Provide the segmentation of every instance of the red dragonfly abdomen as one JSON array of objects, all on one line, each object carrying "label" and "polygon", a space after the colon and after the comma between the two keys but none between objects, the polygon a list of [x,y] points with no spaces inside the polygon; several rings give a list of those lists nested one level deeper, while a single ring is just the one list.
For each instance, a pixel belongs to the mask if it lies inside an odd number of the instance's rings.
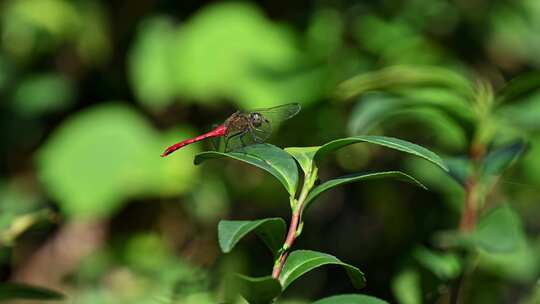
[{"label": "red dragonfly abdomen", "polygon": [[212,137],[217,137],[224,136],[226,132],[227,128],[225,125],[221,125],[206,133],[196,137],[179,142],[169,147],[162,153],[161,157],[164,157],[183,147],[192,143],[196,142]]}]

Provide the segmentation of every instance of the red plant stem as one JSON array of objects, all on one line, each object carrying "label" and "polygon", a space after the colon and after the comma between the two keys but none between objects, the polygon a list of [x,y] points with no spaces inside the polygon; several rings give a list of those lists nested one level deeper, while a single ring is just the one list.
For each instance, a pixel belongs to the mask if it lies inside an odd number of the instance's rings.
[{"label": "red plant stem", "polygon": [[477,182],[475,176],[466,182],[465,187],[465,195],[464,208],[462,213],[461,220],[459,226],[459,230],[462,232],[472,232],[476,226],[477,218],[477,209],[476,186]]},{"label": "red plant stem", "polygon": [[[470,157],[473,168],[472,167],[473,172],[464,184],[465,192],[464,207],[462,213],[459,226],[459,231],[462,233],[470,233],[474,231],[477,223],[478,203],[478,186],[479,172],[482,160],[485,154],[485,146],[481,144],[473,144],[470,150]],[[449,303],[452,304],[456,304],[460,303],[460,292],[465,279],[465,274],[461,274],[453,283],[453,285],[451,289]]]},{"label": "red plant stem", "polygon": [[470,232],[475,229],[477,221],[478,204],[477,187],[481,162],[485,154],[485,146],[480,144],[475,144],[471,147],[470,154],[470,158],[472,162],[473,172],[464,185],[465,191],[465,195],[464,206],[460,222],[459,229],[462,232]]},{"label": "red plant stem", "polygon": [[277,260],[275,264],[272,272],[272,276],[274,279],[278,279],[280,275],[288,255],[288,251],[292,246],[296,238],[297,234],[298,226],[300,218],[301,210],[297,210],[299,211],[294,212],[292,216],[291,221],[285,242],[283,247],[284,249]]}]

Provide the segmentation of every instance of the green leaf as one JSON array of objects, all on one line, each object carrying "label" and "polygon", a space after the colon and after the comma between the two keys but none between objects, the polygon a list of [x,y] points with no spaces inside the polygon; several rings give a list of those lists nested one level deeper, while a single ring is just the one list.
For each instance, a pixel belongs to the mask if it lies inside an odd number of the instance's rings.
[{"label": "green leaf", "polygon": [[438,277],[443,280],[448,280],[456,278],[460,274],[461,270],[461,265],[458,256],[452,253],[445,253],[433,251],[421,246],[413,250],[413,256],[420,264],[434,273]]},{"label": "green leaf", "polygon": [[294,159],[298,162],[305,175],[307,175],[311,172],[313,165],[313,158],[315,154],[320,147],[289,147],[284,150],[292,155]]},{"label": "green leaf", "polygon": [[504,205],[491,211],[480,219],[477,227],[472,236],[474,242],[478,247],[490,252],[510,252],[516,249],[518,240],[519,238],[523,238],[523,233],[520,222],[519,217],[509,205]]},{"label": "green leaf", "polygon": [[60,293],[49,289],[18,283],[0,283],[0,301],[9,300],[21,299],[28,300],[62,300],[66,297]]},{"label": "green leaf", "polygon": [[[434,142],[446,150],[461,151],[467,147],[467,140],[465,131],[461,125],[454,119],[442,111],[437,109],[421,106],[422,107],[406,108],[402,110],[397,110],[387,119],[386,126],[391,125],[391,129],[398,129],[402,124],[409,125],[413,122],[415,126],[417,125],[427,134],[434,138]],[[440,134],[444,134],[444,136],[437,136]]]},{"label": "green leaf", "polygon": [[359,134],[365,134],[400,109],[406,105],[395,97],[388,94],[374,93],[368,93],[359,100],[354,107],[350,116],[348,124],[348,129],[349,133],[354,135]]},{"label": "green leaf", "polygon": [[272,303],[273,300],[281,294],[282,290],[281,286],[278,280],[274,279],[270,276],[255,278],[250,277],[238,274],[237,276],[238,284],[240,291],[241,295],[251,304],[267,304]]},{"label": "green leaf", "polygon": [[224,220],[219,222],[218,227],[218,235],[220,248],[225,253],[230,252],[238,242],[250,232],[255,232],[265,243],[275,255],[281,247],[286,231],[286,225],[283,219],[279,218],[268,218],[254,221],[230,221]]},{"label": "green leaf", "polygon": [[194,162],[197,165],[208,159],[217,159],[227,157],[253,165],[267,171],[279,180],[292,197],[295,193],[298,181],[298,168],[293,158],[283,150],[271,144],[258,144],[245,147],[241,150],[226,153],[214,151],[203,152],[196,155]]},{"label": "green leaf", "polygon": [[389,304],[385,301],[372,296],[357,294],[349,294],[345,295],[341,295],[333,296],[321,299],[314,302],[311,304]]},{"label": "green leaf", "polygon": [[174,26],[174,20],[161,16],[151,18],[144,20],[137,34],[137,36],[129,53],[129,76],[132,87],[139,101],[149,108],[161,109],[173,102],[178,90],[174,77],[170,77],[175,73],[174,67],[171,63],[170,56],[175,53],[175,40],[178,35]]},{"label": "green leaf", "polygon": [[447,167],[439,156],[433,152],[423,147],[407,141],[395,138],[383,136],[374,136],[366,135],[362,136],[357,136],[339,139],[329,142],[319,148],[314,157],[317,160],[329,153],[346,146],[357,143],[367,142],[387,147],[417,156],[429,161],[446,171],[448,171]]},{"label": "green leaf", "polygon": [[432,87],[437,86],[451,89],[465,97],[472,97],[473,90],[468,80],[459,74],[447,69],[431,66],[417,66],[417,67],[401,65],[402,66],[394,66],[382,69],[377,71],[360,74],[340,84],[338,88],[338,94],[340,98],[348,99],[370,91],[380,91],[405,88],[409,87],[428,86]]},{"label": "green leaf", "polygon": [[540,114],[540,91],[523,96],[519,103],[504,104],[497,109],[496,113],[500,121],[509,126],[515,128],[518,135],[522,135],[524,130],[525,131],[537,132],[540,128],[540,121],[538,117]]},{"label": "green leaf", "polygon": [[482,169],[482,173],[485,175],[496,175],[500,174],[508,167],[525,151],[526,145],[523,141],[518,141],[513,143],[500,147],[490,150],[483,160]]},{"label": "green leaf", "polygon": [[339,265],[344,267],[347,272],[352,283],[355,288],[362,288],[365,284],[365,278],[363,273],[357,268],[343,262],[331,255],[319,252],[307,250],[297,250],[290,253],[284,266],[279,279],[282,285],[284,290],[294,281],[306,273],[316,268],[326,265]]},{"label": "green leaf", "polygon": [[[138,98],[150,106],[161,109],[175,99],[210,104],[225,98],[232,100],[241,108],[256,108],[277,105],[280,100],[301,100],[305,102],[318,100],[324,90],[320,83],[325,77],[326,66],[307,70],[302,68],[304,55],[296,46],[296,39],[290,29],[269,19],[257,5],[247,2],[222,2],[206,5],[181,23],[162,17],[152,17],[142,24],[129,58],[130,78]],[[221,52],[214,52],[217,47]]]},{"label": "green leaf", "polygon": [[400,304],[422,304],[422,293],[419,273],[415,270],[411,269],[407,269],[402,271],[393,278],[392,283],[392,289],[393,293],[398,300]]},{"label": "green leaf", "polygon": [[198,167],[185,165],[196,154],[197,145],[187,147],[173,157],[165,159],[159,157],[160,150],[169,143],[183,137],[191,137],[192,133],[182,129],[173,130],[165,135],[158,133],[142,115],[126,104],[108,103],[90,108],[73,115],[54,130],[36,155],[37,171],[40,180],[55,201],[59,203],[61,210],[71,217],[105,217],[119,209],[131,198],[144,196],[163,197],[176,196],[190,189],[194,184]]},{"label": "green leaf", "polygon": [[[449,105],[445,104],[429,103],[428,100],[437,100],[442,99],[436,93],[434,97],[420,95],[418,98],[413,97],[397,97],[390,94],[372,93],[368,93],[359,100],[351,112],[348,127],[349,134],[356,135],[367,134],[377,126],[389,127],[393,129],[404,123],[413,122],[422,126],[424,130],[433,134],[445,134],[445,136],[435,136],[435,140],[446,147],[460,150],[466,144],[465,132],[454,116],[447,114],[456,112],[456,106],[454,100],[448,101]],[[463,106],[465,110],[457,111],[456,116],[471,108],[469,104],[464,102]],[[426,101],[417,99],[425,97]],[[426,90],[418,90],[422,92]]]},{"label": "green leaf", "polygon": [[452,177],[456,182],[463,186],[465,185],[472,171],[472,167],[470,162],[467,157],[445,157],[444,160],[445,164],[449,167],[448,176]]},{"label": "green leaf", "polygon": [[468,234],[461,233],[454,231],[440,233],[436,236],[436,240],[443,246],[453,246],[462,247],[471,250],[482,250],[489,253],[509,253],[515,250],[518,246],[520,241],[524,239],[524,232],[519,217],[509,205],[502,205],[481,217],[475,230]]},{"label": "green leaf", "polygon": [[536,71],[531,72],[522,74],[511,80],[498,92],[499,98],[498,97],[499,102],[505,102],[520,101],[524,97],[529,96],[536,91],[540,89],[540,72]]},{"label": "green leaf", "polygon": [[19,83],[13,98],[14,104],[14,108],[20,113],[26,116],[34,116],[48,113],[64,109],[73,103],[75,91],[72,84],[65,77],[60,74],[49,73],[51,74],[46,74],[32,75]]},{"label": "green leaf", "polygon": [[306,210],[310,203],[322,193],[340,185],[346,184],[363,180],[377,179],[384,178],[395,178],[403,181],[410,182],[419,186],[425,189],[427,188],[424,185],[414,178],[402,172],[398,171],[387,171],[383,172],[363,173],[358,173],[344,176],[327,181],[322,184],[317,186],[311,191],[306,199],[305,204]]}]

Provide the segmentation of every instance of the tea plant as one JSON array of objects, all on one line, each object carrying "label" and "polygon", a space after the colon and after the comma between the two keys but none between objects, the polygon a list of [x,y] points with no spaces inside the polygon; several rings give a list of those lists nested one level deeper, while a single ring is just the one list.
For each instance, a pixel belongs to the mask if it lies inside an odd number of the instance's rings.
[{"label": "tea plant", "polygon": [[[363,287],[366,282],[364,274],[359,268],[342,261],[330,254],[311,250],[293,250],[294,243],[301,235],[305,224],[304,215],[320,194],[340,185],[372,179],[391,178],[406,181],[424,188],[423,184],[411,176],[401,171],[388,171],[352,174],[331,179],[319,183],[318,162],[330,153],[349,145],[360,143],[369,143],[400,151],[426,160],[445,170],[448,170],[441,158],[429,150],[415,144],[395,138],[380,136],[356,136],[334,140],[318,147],[293,147],[282,149],[270,144],[259,144],[246,147],[242,150],[227,153],[211,151],[198,154],[195,159],[195,165],[210,159],[230,158],[250,164],[266,171],[275,177],[283,186],[289,195],[290,211],[290,221],[288,227],[282,218],[271,218],[238,221],[224,220],[219,223],[218,228],[219,246],[224,253],[230,252],[241,239],[251,233],[256,234],[266,245],[272,253],[273,257],[272,273],[263,277],[251,277],[244,275],[237,275],[240,285],[240,293],[249,303],[256,304],[273,303],[295,281],[308,272],[324,265],[339,265],[346,271],[353,286],[358,289]],[[384,301],[365,295],[343,295],[320,300],[314,303],[345,303],[350,304],[359,303],[384,303]]]}]

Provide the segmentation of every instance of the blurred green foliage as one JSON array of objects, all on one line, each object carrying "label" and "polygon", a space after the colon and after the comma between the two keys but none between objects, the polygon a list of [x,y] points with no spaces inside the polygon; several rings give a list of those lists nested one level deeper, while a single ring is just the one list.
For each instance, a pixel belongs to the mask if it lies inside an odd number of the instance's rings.
[{"label": "blurred green foliage", "polygon": [[[173,139],[173,136],[163,136],[154,131],[142,117],[131,109],[119,104],[107,104],[73,117],[53,133],[47,144],[37,153],[38,174],[40,179],[60,205],[61,209],[69,216],[77,217],[96,216],[107,216],[121,207],[129,198],[152,195],[157,196],[169,196],[181,194],[190,188],[193,177],[196,172],[194,166],[186,166],[193,156],[194,148],[187,149],[185,153],[169,162],[164,162],[155,156],[154,147],[167,144],[165,138]],[[175,130],[174,135],[190,133]]]},{"label": "blurred green foliage", "polygon": [[[237,162],[210,162],[200,167],[193,166],[194,155],[210,146],[201,143],[185,148],[165,160],[158,156],[167,145],[205,131],[238,108],[247,109],[299,101],[305,109],[280,129],[269,141],[278,146],[316,146],[344,136],[388,135],[424,145],[441,155],[450,170],[450,176],[424,160],[400,156],[385,149],[355,145],[330,154],[318,165],[321,179],[365,170],[401,169],[424,183],[431,192],[397,183],[350,184],[321,195],[304,218],[303,236],[296,249],[320,249],[362,269],[368,280],[363,292],[393,303],[428,303],[447,300],[453,283],[465,271],[465,287],[461,291],[462,303],[539,303],[540,252],[538,191],[540,183],[540,78],[538,73],[540,45],[540,2],[536,0],[450,1],[445,0],[305,2],[261,1],[229,2],[193,1],[4,0],[0,2],[0,173],[0,280],[26,282],[59,290],[76,303],[245,303],[234,294],[226,274],[235,271],[261,276],[268,274],[265,246],[249,240],[239,243],[231,253],[220,256],[216,227],[219,219],[245,220],[286,215],[288,204],[280,183],[261,171]],[[327,299],[332,295],[352,292],[346,276],[330,267],[297,280],[279,303],[299,303],[368,300],[366,296]],[[457,232],[466,194],[465,185],[475,170],[469,152],[478,141],[486,147],[481,173],[479,229],[467,238]],[[288,149],[305,171],[309,166],[308,152]],[[282,175],[282,182],[289,191],[294,191],[297,179]],[[82,232],[69,228],[75,223],[83,225]]]}]

